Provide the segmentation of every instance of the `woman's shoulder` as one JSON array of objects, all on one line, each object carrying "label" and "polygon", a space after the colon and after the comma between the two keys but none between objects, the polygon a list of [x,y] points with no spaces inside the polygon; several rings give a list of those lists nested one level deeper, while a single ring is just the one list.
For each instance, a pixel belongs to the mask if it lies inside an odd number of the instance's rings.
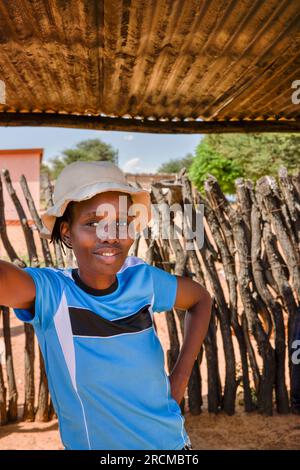
[{"label": "woman's shoulder", "polygon": [[41,278],[55,279],[59,279],[63,280],[64,279],[71,276],[70,269],[68,268],[63,268],[48,266],[43,266],[41,267],[25,267],[24,270],[26,270],[32,277]]},{"label": "woman's shoulder", "polygon": [[141,267],[144,268],[147,266],[150,266],[146,263],[147,262],[140,257],[134,256],[127,256],[122,266],[119,270],[117,274],[122,274],[120,273],[135,271],[135,269],[129,269],[132,268],[136,268],[140,269]]}]

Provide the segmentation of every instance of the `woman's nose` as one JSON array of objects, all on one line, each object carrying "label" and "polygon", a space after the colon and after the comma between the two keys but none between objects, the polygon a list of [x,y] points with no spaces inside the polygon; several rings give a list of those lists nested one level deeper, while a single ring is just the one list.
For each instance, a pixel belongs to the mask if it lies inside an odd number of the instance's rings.
[{"label": "woman's nose", "polygon": [[98,224],[96,231],[98,238],[102,240],[106,240],[110,242],[114,242],[118,237],[116,222],[112,221],[113,222],[107,222],[103,224]]}]

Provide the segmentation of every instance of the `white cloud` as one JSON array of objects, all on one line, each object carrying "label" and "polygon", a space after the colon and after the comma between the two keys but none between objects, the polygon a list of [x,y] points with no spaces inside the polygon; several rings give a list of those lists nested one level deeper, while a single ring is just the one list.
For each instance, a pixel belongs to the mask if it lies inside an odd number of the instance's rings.
[{"label": "white cloud", "polygon": [[124,136],[124,140],[128,141],[132,141],[134,138],[135,137],[131,134],[126,135]]},{"label": "white cloud", "polygon": [[156,173],[156,170],[153,166],[153,168],[146,166],[145,167],[145,162],[143,162],[140,158],[136,157],[129,160],[122,165],[121,168],[124,172],[133,173]]},{"label": "white cloud", "polygon": [[123,165],[122,171],[128,172],[141,171],[141,169],[140,162],[141,162],[140,158],[133,158],[129,160]]}]

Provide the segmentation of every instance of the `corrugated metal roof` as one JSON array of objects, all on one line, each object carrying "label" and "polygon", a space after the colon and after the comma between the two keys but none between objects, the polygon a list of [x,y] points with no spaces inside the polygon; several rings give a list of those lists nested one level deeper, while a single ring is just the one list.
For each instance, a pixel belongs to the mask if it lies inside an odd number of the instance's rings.
[{"label": "corrugated metal roof", "polygon": [[234,128],[255,121],[277,120],[277,128],[290,119],[296,129],[300,118],[300,106],[292,103],[292,82],[300,79],[300,0],[129,0],[37,0],[33,1],[17,0],[10,2],[0,0],[0,79],[4,81],[6,90],[6,104],[0,105],[0,124],[19,124],[66,125],[71,127],[112,128],[123,130],[149,130],[155,132],[163,125],[172,133],[186,128],[189,133],[199,129]]}]

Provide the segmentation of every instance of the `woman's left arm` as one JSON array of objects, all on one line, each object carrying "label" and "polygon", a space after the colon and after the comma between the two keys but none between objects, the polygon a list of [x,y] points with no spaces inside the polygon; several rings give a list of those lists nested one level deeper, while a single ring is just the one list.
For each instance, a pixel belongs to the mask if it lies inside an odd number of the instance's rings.
[{"label": "woman's left arm", "polygon": [[196,359],[200,350],[208,329],[211,313],[212,300],[208,291],[197,282],[186,277],[177,276],[177,292],[174,307],[186,311],[184,326],[184,334],[183,343],[175,365],[169,377],[171,386],[171,395],[179,404],[182,400],[187,385]]}]

